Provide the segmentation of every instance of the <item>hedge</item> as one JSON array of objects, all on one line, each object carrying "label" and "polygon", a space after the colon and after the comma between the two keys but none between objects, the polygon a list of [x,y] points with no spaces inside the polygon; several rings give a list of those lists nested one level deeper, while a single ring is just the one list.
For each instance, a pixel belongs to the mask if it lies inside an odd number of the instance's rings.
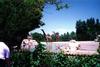
[{"label": "hedge", "polygon": [[12,67],[100,67],[100,54],[98,55],[93,55],[89,56],[83,55],[66,55],[62,53],[53,53],[45,51],[44,45],[43,44],[39,44],[35,51],[33,52],[12,52],[11,59],[12,63]]}]

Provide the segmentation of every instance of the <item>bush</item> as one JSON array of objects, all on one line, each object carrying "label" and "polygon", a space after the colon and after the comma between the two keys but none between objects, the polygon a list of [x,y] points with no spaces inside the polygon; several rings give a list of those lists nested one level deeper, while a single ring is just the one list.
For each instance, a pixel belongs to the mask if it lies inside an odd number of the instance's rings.
[{"label": "bush", "polygon": [[11,58],[13,62],[12,66],[15,67],[100,67],[100,55],[85,56],[84,54],[84,56],[76,55],[66,55],[62,53],[53,53],[45,51],[45,47],[44,49],[45,46],[43,44],[39,44],[34,52],[30,53],[32,52],[19,52],[13,53],[13,56],[12,54]]}]

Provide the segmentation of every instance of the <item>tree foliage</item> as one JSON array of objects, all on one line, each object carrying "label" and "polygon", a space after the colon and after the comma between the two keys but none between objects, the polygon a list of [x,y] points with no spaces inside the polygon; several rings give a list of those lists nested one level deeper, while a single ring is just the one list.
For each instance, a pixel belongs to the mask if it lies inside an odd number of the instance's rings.
[{"label": "tree foliage", "polygon": [[32,33],[33,40],[34,39],[38,41],[44,41],[45,40],[43,34],[35,32],[36,33]]},{"label": "tree foliage", "polygon": [[[61,0],[0,0],[0,41],[5,41],[3,42],[8,43],[6,44],[10,46],[15,45],[20,45],[21,42],[23,38],[25,38],[29,31],[34,30],[36,28],[38,28],[44,25],[45,24],[41,21],[42,15],[43,17],[42,12],[43,10],[45,5],[48,4],[58,4],[55,6],[61,5],[59,4],[64,3],[59,1]],[[58,8],[58,9],[62,7],[60,6],[56,8]],[[64,5],[61,6],[65,7]]]},{"label": "tree foliage", "polygon": [[71,33],[68,32],[61,35],[60,38],[61,41],[68,41],[72,39],[75,39],[76,41],[76,34],[73,30]]},{"label": "tree foliage", "polygon": [[25,37],[28,33],[29,31],[39,27],[43,25],[44,23],[40,21],[40,20],[42,16],[41,10],[39,6],[38,8],[37,6],[33,4],[33,6],[31,6],[31,5],[24,2],[24,0],[5,0],[1,2],[0,3],[1,3],[0,6],[0,37],[1,41],[6,41],[6,43],[14,45],[19,44],[21,44],[16,42],[20,42],[24,36]]},{"label": "tree foliage", "polygon": [[77,39],[80,40],[93,40],[97,37],[96,36],[100,34],[100,30],[99,32],[100,28],[100,24],[99,19],[94,20],[96,19],[92,18],[89,18],[91,19],[87,19],[86,21],[82,21],[80,20],[76,22],[76,29]]},{"label": "tree foliage", "polygon": [[[75,39],[76,41],[77,36],[76,38],[76,34],[73,30],[70,34],[69,32],[59,35],[60,39],[59,41],[68,41],[72,39]],[[33,39],[37,40],[38,41],[45,41],[44,36],[44,35],[40,33],[34,32],[33,34],[32,32]],[[56,37],[55,34],[52,34],[51,37],[52,37],[52,41],[56,41]]]}]

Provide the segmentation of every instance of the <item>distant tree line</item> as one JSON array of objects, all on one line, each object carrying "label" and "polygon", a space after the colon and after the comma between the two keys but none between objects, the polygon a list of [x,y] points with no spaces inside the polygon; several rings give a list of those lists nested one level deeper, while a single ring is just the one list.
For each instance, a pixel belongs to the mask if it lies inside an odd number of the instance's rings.
[{"label": "distant tree line", "polygon": [[61,41],[68,41],[72,39],[75,39],[76,41],[76,34],[73,30],[71,33],[68,32],[61,35],[60,38]]},{"label": "distant tree line", "polygon": [[[72,39],[78,40],[81,41],[85,41],[92,40],[96,39],[97,35],[100,35],[100,24],[99,19],[89,18],[91,19],[87,19],[85,22],[85,20],[81,21],[83,20],[78,20],[76,23],[76,32],[72,31],[71,33],[67,32],[63,34],[59,35],[60,36],[60,40],[58,41],[68,41]],[[40,41],[44,41],[45,40],[43,36],[43,34],[39,33],[35,33],[37,32],[33,33],[32,34],[33,38]],[[52,41],[56,41],[56,37],[55,34],[52,34],[51,37],[52,37]],[[59,33],[59,32],[58,31],[58,33]]]},{"label": "distant tree line", "polygon": [[81,20],[77,21],[76,24],[76,32],[77,40],[81,40],[79,41],[84,40],[82,41],[87,40],[93,40],[97,37],[96,36],[100,34],[100,24],[99,19],[90,18],[90,19],[85,20],[87,21],[83,20],[84,21]]},{"label": "distant tree line", "polygon": [[[69,32],[59,35],[60,38],[59,41],[68,41],[72,39],[76,39],[76,34],[73,30],[70,34]],[[34,32],[36,33],[32,33],[33,40],[34,39],[38,41],[45,41],[44,35],[40,33]],[[52,41],[56,41],[56,36],[57,35],[53,34],[50,36],[52,37]]]}]

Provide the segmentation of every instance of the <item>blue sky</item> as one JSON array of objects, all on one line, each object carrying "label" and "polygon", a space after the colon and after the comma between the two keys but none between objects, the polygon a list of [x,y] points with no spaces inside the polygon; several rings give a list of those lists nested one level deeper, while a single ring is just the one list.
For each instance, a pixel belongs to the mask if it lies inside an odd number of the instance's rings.
[{"label": "blue sky", "polygon": [[40,29],[44,29],[46,33],[52,34],[52,31],[59,32],[61,34],[68,32],[75,31],[76,31],[75,27],[76,23],[76,21],[81,20],[79,19],[84,20],[91,18],[92,17],[96,19],[98,19],[96,18],[100,19],[100,0],[67,0],[67,2],[69,6],[69,8],[67,9],[63,9],[59,11],[57,11],[55,7],[53,5],[49,6],[51,5],[45,7],[43,14],[43,18],[41,19],[45,24],[44,26],[40,28],[33,31],[34,32],[39,32],[39,33],[41,32]]}]

